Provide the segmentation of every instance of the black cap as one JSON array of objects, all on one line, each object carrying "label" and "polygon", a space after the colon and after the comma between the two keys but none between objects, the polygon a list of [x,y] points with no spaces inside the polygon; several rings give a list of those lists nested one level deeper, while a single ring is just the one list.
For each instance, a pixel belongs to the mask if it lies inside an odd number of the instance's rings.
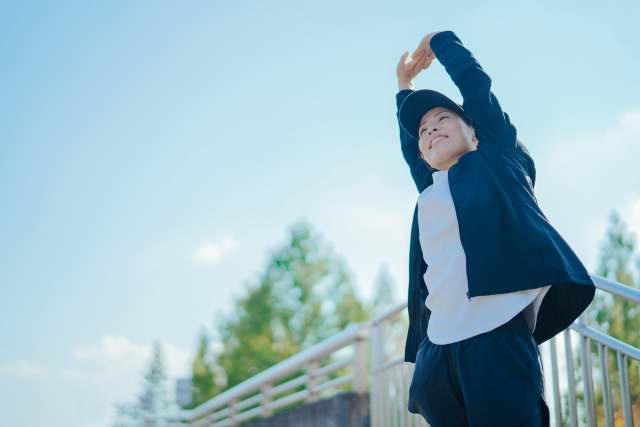
[{"label": "black cap", "polygon": [[430,110],[436,107],[443,107],[454,112],[464,118],[468,118],[462,107],[446,96],[436,91],[426,90],[418,90],[413,92],[407,96],[401,105],[399,112],[399,120],[402,127],[414,138],[419,139],[418,130],[423,116]]}]

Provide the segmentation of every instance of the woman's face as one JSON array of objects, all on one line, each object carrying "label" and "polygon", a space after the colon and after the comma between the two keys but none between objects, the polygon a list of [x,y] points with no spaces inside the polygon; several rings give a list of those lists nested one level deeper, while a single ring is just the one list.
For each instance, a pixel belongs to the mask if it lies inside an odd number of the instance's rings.
[{"label": "woman's face", "polygon": [[469,152],[476,150],[478,141],[475,137],[474,130],[457,114],[443,107],[435,107],[423,115],[418,132],[419,136],[419,148],[424,158],[431,167],[440,170],[446,170],[458,162],[459,157]]}]

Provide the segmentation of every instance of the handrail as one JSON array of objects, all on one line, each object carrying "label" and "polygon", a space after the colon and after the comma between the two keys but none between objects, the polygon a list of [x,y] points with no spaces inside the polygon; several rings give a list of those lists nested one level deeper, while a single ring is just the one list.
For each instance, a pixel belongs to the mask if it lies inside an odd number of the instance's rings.
[{"label": "handrail", "polygon": [[640,304],[640,290],[600,276],[592,275],[591,276],[597,288],[615,295],[619,296],[635,303]]},{"label": "handrail", "polygon": [[405,302],[399,304],[376,316],[371,320],[372,325],[376,325],[390,317],[400,312],[409,305]]},{"label": "handrail", "polygon": [[608,335],[587,326],[582,326],[577,323],[573,323],[570,328],[589,338],[610,348],[637,360],[640,360],[640,349],[634,347],[626,343]]},{"label": "handrail", "polygon": [[[597,288],[636,303],[640,304],[640,290],[600,276],[591,274],[591,277],[596,287]],[[372,325],[376,325],[401,311],[408,306],[408,302],[403,302],[374,317],[371,321]]]},{"label": "handrail", "polygon": [[[587,317],[586,312],[562,334],[553,338],[541,346],[541,351],[551,358],[551,370],[544,375],[551,375],[550,381],[552,397],[549,401],[552,405],[553,421],[557,427],[563,425],[564,411],[568,411],[569,416],[567,420],[571,426],[578,426],[580,417],[584,417],[587,426],[595,427],[597,423],[595,396],[596,382],[599,382],[603,393],[603,404],[607,427],[613,426],[614,411],[623,411],[625,427],[635,425],[629,378],[629,369],[640,369],[640,349],[587,325]],[[385,357],[384,349],[386,324],[390,318],[407,307],[407,303],[402,303],[375,317],[372,321],[372,352],[370,373],[372,377],[371,402],[371,426],[376,427],[391,425],[402,427],[410,425],[427,426],[419,416],[407,413],[405,399],[396,399],[391,396],[407,392],[414,367],[409,363],[402,363],[404,359],[402,355]],[[640,305],[640,289],[620,283],[595,275],[591,275],[597,289],[615,297],[619,297]],[[558,351],[564,354],[565,366],[562,373],[566,375],[565,389],[568,394],[566,400],[562,402],[559,375]],[[619,375],[618,389],[620,398],[614,402],[611,388],[615,382],[610,380],[610,375]],[[618,374],[610,373],[608,360],[609,352],[613,352],[617,361]],[[590,342],[597,343],[599,366],[593,366],[593,352]],[[579,396],[575,389],[578,380],[575,373],[579,370],[582,383],[583,394]],[[585,408],[582,412],[578,411],[578,400]],[[574,353],[571,348],[577,344],[580,352]],[[557,340],[564,341],[564,348],[557,346]],[[592,370],[600,370],[599,376],[595,376]],[[571,336],[570,331],[580,337]]]},{"label": "handrail", "polygon": [[161,415],[155,418],[176,422],[191,422],[209,415],[214,411],[260,389],[261,385],[272,383],[298,371],[303,368],[312,360],[319,360],[357,341],[366,340],[369,335],[369,327],[367,322],[351,325],[341,332],[296,354],[237,385],[193,409],[179,411],[178,413]]},{"label": "handrail", "polygon": [[[391,412],[396,410],[386,406],[390,386],[394,394],[408,387],[406,383],[384,386],[390,371],[401,369],[405,382],[412,371],[413,365],[404,363],[404,357],[399,355],[386,360],[383,350],[385,321],[406,309],[408,304],[403,302],[374,317],[371,321],[353,325],[341,332],[273,366],[202,404],[196,408],[154,418],[177,423],[185,422],[195,426],[232,426],[256,416],[263,416],[283,407],[301,400],[313,401],[321,390],[349,383],[354,384],[354,390],[366,391],[366,362],[363,358],[363,346],[368,340],[371,345],[371,360],[368,370],[372,383],[371,422],[374,427],[391,422]],[[579,321],[572,324],[565,333],[565,345],[570,349],[568,330],[572,330],[580,334],[581,358],[588,358],[589,350],[588,339],[598,343],[601,359],[606,361],[606,351],[602,353],[602,348],[617,352],[619,364],[625,363],[626,357],[640,362],[640,350],[626,343],[588,326],[585,313]],[[590,275],[597,288],[610,294],[640,304],[640,290],[596,275]],[[319,368],[318,361],[331,355],[337,351],[351,345],[355,345],[355,354]],[[319,384],[316,379],[349,365],[354,366],[354,372]],[[409,422],[409,413],[402,415],[403,403],[398,408],[400,418],[405,420],[404,424],[423,425],[419,419]],[[303,369],[307,370],[306,374],[275,386],[279,381]],[[633,418],[628,414],[630,406],[628,392],[625,398],[625,424]],[[580,368],[591,383],[590,360]],[[305,389],[279,398],[277,396],[306,383]],[[575,398],[571,398],[571,423],[576,422]],[[593,402],[589,404],[588,425],[594,425]],[[555,357],[555,338],[550,341],[551,357]],[[628,374],[622,371],[620,379],[628,382]],[[557,406],[555,412],[556,420],[563,418]],[[573,370],[569,368],[568,374],[572,379]],[[588,390],[591,394],[585,398],[593,400],[592,392]],[[606,410],[611,414],[610,401]],[[552,375],[557,377],[557,373],[552,368]],[[551,366],[557,370],[557,361]],[[573,359],[568,356],[567,363]]]}]

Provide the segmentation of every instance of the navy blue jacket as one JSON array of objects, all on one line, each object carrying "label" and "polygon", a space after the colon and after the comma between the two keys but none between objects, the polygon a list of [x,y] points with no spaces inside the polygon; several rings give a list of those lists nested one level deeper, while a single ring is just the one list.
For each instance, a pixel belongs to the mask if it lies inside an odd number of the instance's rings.
[{"label": "navy blue jacket", "polygon": [[[565,241],[550,224],[538,206],[533,190],[536,175],[534,162],[523,144],[518,140],[516,130],[491,91],[491,80],[473,56],[452,32],[441,32],[431,39],[431,48],[462,94],[464,110],[471,119],[479,142],[477,150],[465,154],[449,170],[449,184],[459,224],[460,237],[467,261],[468,294],[469,298],[551,286],[540,307],[534,337],[539,344],[549,339],[569,326],[584,310],[593,298],[595,287],[586,269]],[[423,277],[427,268],[420,247],[416,205],[413,220],[410,243],[408,308],[410,324],[405,349],[405,361],[414,362],[419,345],[425,336],[430,314],[424,303],[428,294]],[[419,192],[432,184],[432,171],[419,156],[418,142],[400,126],[401,148]],[[398,109],[411,90],[404,90],[397,94]]]}]

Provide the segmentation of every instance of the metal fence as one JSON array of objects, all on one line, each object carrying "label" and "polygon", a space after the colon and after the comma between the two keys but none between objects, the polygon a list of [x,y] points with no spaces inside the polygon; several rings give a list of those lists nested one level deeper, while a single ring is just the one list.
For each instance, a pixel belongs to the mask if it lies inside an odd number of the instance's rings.
[{"label": "metal fence", "polygon": [[[640,349],[639,349],[588,326],[588,321],[586,311],[571,327],[562,334],[566,364],[565,372],[567,380],[566,405],[569,413],[568,420],[563,424],[576,427],[580,424],[589,426],[604,425],[610,427],[621,425],[628,427],[640,425],[640,414],[633,414],[634,407],[640,411],[640,403],[637,398],[640,394],[640,386],[637,382],[633,390],[630,383],[630,369],[636,369],[640,379]],[[561,398],[558,337],[554,337],[547,345],[551,361],[551,377],[555,426],[561,426],[567,417],[563,417]],[[611,297],[622,298],[638,305],[635,310],[640,309],[640,291],[624,285],[593,275],[597,288]],[[576,340],[578,344],[578,357],[574,357],[574,348]],[[612,353],[617,364],[609,364],[609,357]],[[581,384],[577,384],[576,379],[579,375]],[[612,383],[617,383],[617,387],[612,389]],[[611,365],[618,373],[611,372]],[[614,415],[622,413],[622,419]],[[598,394],[598,404],[595,403]],[[632,401],[634,394],[636,399]]]},{"label": "metal fence", "polygon": [[278,410],[302,403],[311,403],[346,386],[356,392],[367,392],[367,348],[369,333],[368,323],[353,326],[303,351],[241,383],[193,409],[153,418],[164,425],[175,426],[235,426],[252,419],[268,416]]},{"label": "metal fence", "polygon": [[[159,418],[166,424],[174,426],[235,426],[254,418],[267,416],[280,409],[302,402],[312,402],[325,395],[329,395],[347,387],[357,392],[370,392],[371,427],[401,427],[428,426],[422,418],[407,411],[406,406],[408,391],[413,372],[413,364],[405,363],[402,356],[407,323],[406,303],[397,306],[367,322],[352,327],[282,362],[221,394],[192,410],[187,410]],[[571,327],[541,346],[541,353],[544,364],[547,401],[551,410],[551,424],[557,427],[585,425],[590,427],[598,425],[631,427],[640,425],[640,405],[636,398],[640,395],[640,350],[590,326],[585,312]],[[596,276],[592,276],[600,293],[608,298],[620,298],[638,305],[633,309],[640,310],[640,290]],[[370,357],[367,361],[367,344],[370,345]],[[638,377],[629,374],[635,370]]]},{"label": "metal fence", "polygon": [[[632,396],[640,396],[640,385],[631,388],[629,371],[636,369],[640,378],[640,349],[612,337],[589,326],[586,311],[570,328],[542,345],[541,352],[545,367],[546,398],[552,413],[551,424],[557,427],[585,425],[590,427],[598,425],[631,427],[640,425],[640,402],[632,400]],[[403,362],[403,357],[399,355],[389,357],[388,336],[393,319],[403,312],[407,304],[403,304],[373,319],[371,335],[372,347],[371,355],[372,389],[371,393],[372,427],[383,427],[427,426],[426,422],[406,410],[407,394],[414,365]],[[599,292],[611,298],[622,298],[638,305],[635,310],[640,310],[640,290],[597,276],[592,276]],[[611,366],[610,354],[617,363]]]}]

